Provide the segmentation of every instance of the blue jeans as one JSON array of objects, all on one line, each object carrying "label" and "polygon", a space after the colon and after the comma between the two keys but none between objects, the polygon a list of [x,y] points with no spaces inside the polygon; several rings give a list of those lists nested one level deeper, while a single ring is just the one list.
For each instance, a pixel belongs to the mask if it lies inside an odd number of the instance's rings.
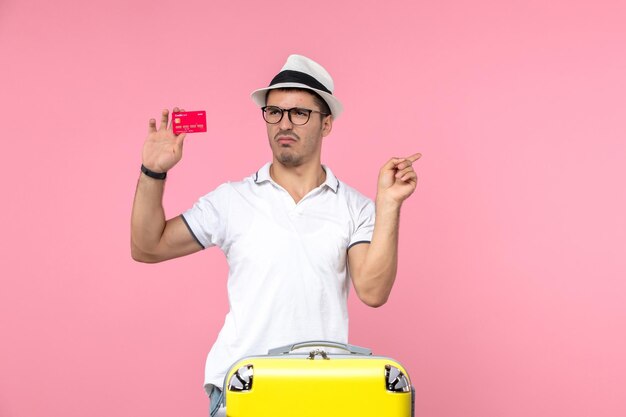
[{"label": "blue jeans", "polygon": [[209,414],[211,417],[214,416],[221,403],[222,395],[222,390],[216,387],[213,387],[213,388],[209,397],[210,397],[210,409],[209,407],[210,414]]}]

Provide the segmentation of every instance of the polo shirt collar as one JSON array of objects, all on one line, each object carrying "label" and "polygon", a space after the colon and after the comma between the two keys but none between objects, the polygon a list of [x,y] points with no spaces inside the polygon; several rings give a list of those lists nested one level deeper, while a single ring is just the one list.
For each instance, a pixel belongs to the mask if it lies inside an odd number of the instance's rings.
[{"label": "polo shirt collar", "polygon": [[[254,179],[255,183],[260,184],[268,181],[274,183],[270,175],[270,170],[271,162],[268,162],[255,173]],[[326,180],[322,185],[329,188],[336,193],[339,187],[339,181],[328,167],[324,165],[322,166],[326,173]]]}]

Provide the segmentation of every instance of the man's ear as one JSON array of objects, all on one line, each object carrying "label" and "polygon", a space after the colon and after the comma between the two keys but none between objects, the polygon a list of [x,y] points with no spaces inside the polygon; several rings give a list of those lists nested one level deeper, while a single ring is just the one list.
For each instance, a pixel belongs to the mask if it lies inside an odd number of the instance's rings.
[{"label": "man's ear", "polygon": [[332,130],[333,116],[329,115],[324,117],[322,121],[322,136],[324,137],[330,134]]}]

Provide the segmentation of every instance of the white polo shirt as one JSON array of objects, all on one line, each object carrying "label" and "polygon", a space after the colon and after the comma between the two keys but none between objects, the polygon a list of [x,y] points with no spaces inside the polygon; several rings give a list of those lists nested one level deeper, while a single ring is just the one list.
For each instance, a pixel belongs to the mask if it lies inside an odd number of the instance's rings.
[{"label": "white polo shirt", "polygon": [[309,193],[296,204],[290,194],[270,178],[268,163],[257,172],[240,182],[225,183],[199,200],[183,217],[192,234],[203,247],[218,246],[225,254],[230,267],[227,286],[230,308],[218,337],[207,358],[205,376],[205,387],[222,386],[225,374],[232,363],[244,356],[264,354],[271,348],[307,340],[328,340],[347,343],[348,333],[347,300],[350,282],[347,265],[347,250],[354,244],[371,241],[374,224],[375,209],[372,201],[337,179],[329,168],[324,166],[327,181]]}]

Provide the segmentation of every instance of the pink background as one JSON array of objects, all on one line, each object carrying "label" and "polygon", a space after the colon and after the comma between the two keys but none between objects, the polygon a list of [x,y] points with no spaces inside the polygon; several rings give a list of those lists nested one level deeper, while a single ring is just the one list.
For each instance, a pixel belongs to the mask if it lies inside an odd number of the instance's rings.
[{"label": "pink background", "polygon": [[373,198],[378,170],[388,157],[420,151],[418,191],[403,207],[399,275],[391,300],[381,309],[367,309],[351,297],[351,341],[401,361],[409,370],[417,391],[416,416],[451,416],[625,416],[626,408],[626,12],[622,1],[325,1],[318,2],[32,1],[3,0],[0,4],[0,108],[3,120],[2,159],[0,341],[0,417],[65,416],[207,416],[207,400],[202,389],[204,359],[228,311],[225,290],[226,264],[219,249],[158,265],[135,264],[129,254],[129,216],[148,119],[175,105],[208,110],[209,133],[187,136],[183,161],[169,174],[165,202],[168,215],[175,216],[216,185],[248,176],[270,158],[261,116],[248,97],[249,92],[268,83],[290,53],[303,53],[323,63],[332,73],[346,110],[326,142],[324,160],[340,178]]}]

